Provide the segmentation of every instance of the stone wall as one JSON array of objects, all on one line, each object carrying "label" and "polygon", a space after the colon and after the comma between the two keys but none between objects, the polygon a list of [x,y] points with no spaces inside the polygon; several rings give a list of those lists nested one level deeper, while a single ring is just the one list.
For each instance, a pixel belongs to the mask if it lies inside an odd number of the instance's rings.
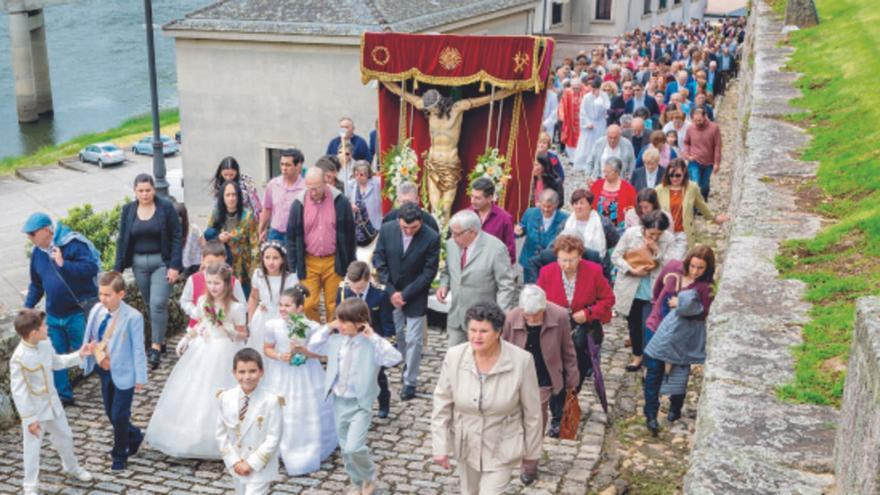
[{"label": "stone wall", "polygon": [[793,280],[780,280],[774,259],[783,240],[815,236],[821,220],[798,207],[793,188],[782,184],[814,176],[817,164],[798,161],[793,155],[808,142],[808,134],[779,118],[796,110],[788,102],[801,94],[791,86],[798,75],[781,70],[793,50],[780,44],[782,24],[765,3],[756,0],[750,20],[740,71],[739,106],[742,134],[736,142],[725,144],[725,153],[735,154],[730,215],[733,220],[723,274],[708,323],[707,354],[693,449],[683,491],[688,494],[822,494],[833,484],[833,447],[837,414],[832,408],[784,403],[777,398],[777,387],[792,381],[794,363],[792,348],[802,342],[801,328],[808,320],[809,305],[803,301],[804,283]]},{"label": "stone wall", "polygon": [[880,474],[880,297],[861,298],[857,304],[857,316],[854,330],[834,455],[838,488],[838,494],[876,494],[880,489],[878,478]]},{"label": "stone wall", "polygon": [[[9,361],[20,340],[13,328],[14,313],[0,315],[0,431],[18,424],[18,418],[13,405],[10,394],[10,388]],[[180,333],[188,320],[177,303],[184,284],[179,282],[173,287],[169,306],[168,337]],[[132,281],[128,281],[125,301],[135,307],[145,315],[149,313],[145,307],[136,286]],[[75,383],[81,376],[80,368],[72,368],[70,373]],[[149,344],[151,340],[149,322],[146,321],[144,341]]]}]

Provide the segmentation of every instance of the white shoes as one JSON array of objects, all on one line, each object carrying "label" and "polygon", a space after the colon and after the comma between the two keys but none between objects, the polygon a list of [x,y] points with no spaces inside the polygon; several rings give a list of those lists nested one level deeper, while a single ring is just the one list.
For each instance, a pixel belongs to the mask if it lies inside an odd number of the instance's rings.
[{"label": "white shoes", "polygon": [[66,475],[74,478],[80,481],[85,482],[89,482],[93,480],[93,476],[87,470],[80,466],[78,466],[72,470],[64,472]]},{"label": "white shoes", "polygon": [[377,487],[377,479],[372,479],[374,480],[367,481],[363,483],[361,491],[361,495],[372,495],[375,491]]}]

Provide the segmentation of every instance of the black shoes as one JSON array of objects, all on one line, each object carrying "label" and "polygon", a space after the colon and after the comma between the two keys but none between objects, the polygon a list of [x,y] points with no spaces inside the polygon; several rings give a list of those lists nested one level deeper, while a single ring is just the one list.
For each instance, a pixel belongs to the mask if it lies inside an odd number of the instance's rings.
[{"label": "black shoes", "polygon": [[416,397],[416,391],[414,386],[405,385],[400,393],[400,399],[403,401],[408,401]]},{"label": "black shoes", "polygon": [[112,461],[111,470],[115,472],[126,470],[127,464],[126,460],[120,459],[116,459]]},{"label": "black shoes", "polygon": [[667,415],[667,421],[671,423],[681,418],[681,411],[676,411],[670,410]]},{"label": "black shoes", "polygon": [[533,474],[520,473],[520,479],[522,483],[526,486],[528,486],[535,482],[537,476]]},{"label": "black shoes", "polygon": [[638,363],[639,364],[627,364],[625,368],[627,372],[634,372],[638,371],[642,368],[643,360],[640,359]]},{"label": "black shoes", "polygon": [[160,351],[162,355],[166,355],[167,353],[167,344],[161,344],[161,346]]},{"label": "black shoes", "polygon": [[61,402],[62,406],[66,408],[66,407],[75,406],[76,404],[75,400],[72,398],[68,398],[70,399],[61,399]]},{"label": "black shoes", "polygon": [[161,354],[159,350],[154,349],[150,348],[148,352],[149,353],[148,357],[148,361],[152,370],[154,371],[158,369],[160,365],[161,359]]},{"label": "black shoes", "polygon": [[548,432],[548,436],[552,438],[559,438],[560,434],[560,425],[552,424]]},{"label": "black shoes", "polygon": [[659,433],[659,424],[656,418],[648,418],[646,424],[647,428],[651,431],[652,435],[656,437]]},{"label": "black shoes", "polygon": [[389,415],[389,409],[387,408],[379,408],[377,413],[377,417],[383,419],[387,418]]}]

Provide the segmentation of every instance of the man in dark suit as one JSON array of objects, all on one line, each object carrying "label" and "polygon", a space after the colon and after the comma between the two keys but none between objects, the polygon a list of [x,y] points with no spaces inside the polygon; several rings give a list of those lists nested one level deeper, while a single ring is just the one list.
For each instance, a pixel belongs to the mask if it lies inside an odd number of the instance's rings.
[{"label": "man in dark suit", "polygon": [[[659,155],[655,149],[647,149],[644,155],[650,155],[646,157],[643,155],[643,160],[644,166],[636,168],[632,176],[631,185],[639,192],[648,188],[653,188],[660,184],[663,177],[666,171],[665,167],[659,166]],[[650,156],[656,154],[656,157]],[[650,161],[645,158],[651,158]]]},{"label": "man in dark suit", "polygon": [[[406,181],[400,184],[397,189],[397,202],[399,206],[409,203],[419,206],[419,198],[417,186],[411,182]],[[428,227],[439,233],[439,227],[434,217],[428,212],[422,209],[422,224]],[[394,209],[387,213],[382,219],[382,223],[393,222],[398,221],[399,209]]]},{"label": "man in dark suit", "polygon": [[[385,338],[389,338],[395,334],[395,329],[393,317],[393,308],[388,294],[381,288],[371,283],[370,266],[364,261],[353,261],[348,268],[345,280],[337,291],[336,301],[337,305],[345,299],[355,297],[364,300],[370,309],[371,325],[376,333]],[[380,367],[378,378],[378,384],[380,388],[378,414],[379,418],[385,418],[389,415],[390,403],[390,394],[385,367]]]},{"label": "man in dark suit", "polygon": [[372,261],[395,309],[393,313],[396,330],[398,350],[403,354],[406,368],[403,379],[403,388],[400,395],[401,400],[406,401],[415,397],[422,350],[428,292],[438,270],[440,243],[439,233],[429,228],[424,228],[422,211],[415,203],[405,203],[399,209],[397,222],[384,223],[380,231]]},{"label": "man in dark suit", "polygon": [[[631,114],[635,115],[636,110],[643,107],[649,112],[650,116],[655,122],[659,122],[660,112],[656,99],[646,93],[642,84],[635,82],[632,87],[633,89],[633,97],[626,101],[624,114]],[[637,149],[635,153],[639,153]]]}]

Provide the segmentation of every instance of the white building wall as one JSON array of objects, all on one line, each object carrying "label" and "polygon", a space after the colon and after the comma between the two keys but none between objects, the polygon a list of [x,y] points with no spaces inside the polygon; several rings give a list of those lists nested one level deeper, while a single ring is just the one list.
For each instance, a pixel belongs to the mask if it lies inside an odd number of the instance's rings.
[{"label": "white building wall", "polygon": [[702,19],[705,11],[707,0],[683,0],[677,5],[674,0],[667,0],[667,5],[665,9],[659,11],[659,0],[651,0],[651,14],[644,14],[644,0],[612,0],[611,12],[611,20],[596,19],[596,2],[601,0],[570,0],[572,12],[571,32],[578,34],[596,34],[608,36],[616,36],[639,27],[643,31],[658,25],[667,25],[673,22],[687,22],[692,18]]}]

